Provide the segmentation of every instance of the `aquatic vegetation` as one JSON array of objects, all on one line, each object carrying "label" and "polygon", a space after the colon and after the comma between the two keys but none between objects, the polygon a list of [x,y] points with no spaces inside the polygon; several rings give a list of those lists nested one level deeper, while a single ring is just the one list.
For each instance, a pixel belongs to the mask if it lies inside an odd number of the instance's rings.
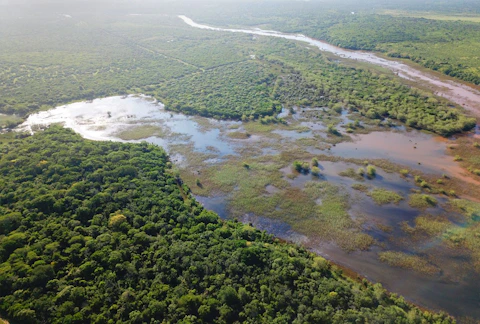
[{"label": "aquatic vegetation", "polygon": [[405,177],[408,176],[409,172],[409,170],[407,169],[401,169],[400,172],[401,175]]},{"label": "aquatic vegetation", "polygon": [[440,269],[426,260],[421,257],[417,255],[412,255],[400,252],[392,251],[385,252],[381,252],[378,254],[381,261],[387,263],[392,266],[399,267],[412,270],[428,275],[434,275],[439,273]]},{"label": "aquatic vegetation", "polygon": [[152,125],[142,125],[140,126],[130,127],[119,132],[114,135],[123,140],[138,140],[143,139],[154,136],[161,137],[165,136],[169,132],[167,132],[162,128],[158,126]]},{"label": "aquatic vegetation", "polygon": [[310,171],[310,165],[308,162],[294,161],[292,165],[294,169],[295,170],[300,173],[303,173],[308,174]]},{"label": "aquatic vegetation", "polygon": [[415,218],[415,227],[410,227],[407,223],[403,228],[404,230],[414,236],[419,235],[426,235],[429,237],[435,237],[440,236],[447,232],[447,230],[452,229],[456,226],[450,221],[446,217],[440,216],[427,215],[423,215]]},{"label": "aquatic vegetation", "polygon": [[434,197],[429,195],[423,194],[411,194],[409,197],[409,205],[412,207],[416,208],[423,209],[436,206],[438,202],[437,201]]},{"label": "aquatic vegetation", "polygon": [[351,188],[353,188],[354,189],[365,193],[369,191],[369,187],[363,184],[357,183],[353,184],[352,183]]},{"label": "aquatic vegetation", "polygon": [[386,204],[393,203],[397,204],[404,199],[402,196],[395,192],[379,188],[375,188],[375,189],[368,193],[367,195],[371,197],[378,205],[382,205]]},{"label": "aquatic vegetation", "polygon": [[349,168],[339,173],[340,176],[347,177],[351,178],[357,181],[364,181],[364,176],[363,178],[364,172],[362,168],[356,171],[352,168]]},{"label": "aquatic vegetation", "polygon": [[229,132],[228,131],[227,136],[233,139],[246,139],[250,138],[251,135],[249,133],[243,132]]}]

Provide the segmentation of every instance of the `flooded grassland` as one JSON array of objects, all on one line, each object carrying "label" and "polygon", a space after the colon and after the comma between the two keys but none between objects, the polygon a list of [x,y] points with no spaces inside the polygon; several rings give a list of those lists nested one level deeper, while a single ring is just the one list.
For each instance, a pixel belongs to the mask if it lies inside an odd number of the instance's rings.
[{"label": "flooded grassland", "polygon": [[[425,307],[445,310],[454,315],[480,318],[479,306],[480,300],[480,204],[468,197],[480,197],[479,177],[467,170],[465,159],[477,159],[474,135],[454,139],[444,139],[387,122],[380,124],[348,111],[338,113],[327,108],[298,108],[282,112],[281,119],[256,122],[222,121],[173,113],[165,110],[162,104],[147,97],[128,96],[100,99],[68,105],[31,115],[19,130],[34,131],[55,123],[62,123],[89,139],[139,142],[144,140],[162,146],[168,151],[182,178],[200,202],[223,217],[237,218],[284,239],[303,244],[314,251],[375,281]],[[453,149],[466,156],[462,161],[450,153]],[[462,149],[467,141],[472,149]]]}]

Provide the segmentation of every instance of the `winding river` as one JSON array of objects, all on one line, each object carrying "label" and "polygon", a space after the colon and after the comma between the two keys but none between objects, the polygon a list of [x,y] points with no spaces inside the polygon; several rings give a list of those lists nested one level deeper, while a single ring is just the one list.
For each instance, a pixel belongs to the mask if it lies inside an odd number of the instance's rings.
[{"label": "winding river", "polygon": [[281,38],[291,40],[303,42],[316,47],[322,51],[329,52],[343,58],[366,62],[389,69],[400,77],[415,82],[421,82],[423,86],[427,86],[433,90],[437,95],[445,98],[463,107],[477,117],[480,117],[480,90],[464,84],[442,75],[441,78],[433,73],[418,70],[404,63],[380,57],[371,52],[355,51],[348,50],[337,47],[328,43],[299,34],[288,34],[275,31],[256,29],[230,29],[214,27],[197,23],[188,17],[181,15],[178,17],[191,27],[207,30],[225,32],[241,33]]}]

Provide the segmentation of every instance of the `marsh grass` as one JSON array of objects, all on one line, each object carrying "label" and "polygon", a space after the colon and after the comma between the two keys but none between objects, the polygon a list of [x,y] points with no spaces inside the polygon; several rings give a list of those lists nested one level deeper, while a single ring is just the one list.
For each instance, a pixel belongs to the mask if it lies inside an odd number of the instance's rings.
[{"label": "marsh grass", "polygon": [[385,252],[381,252],[378,254],[381,261],[386,263],[391,266],[403,268],[412,270],[428,275],[435,275],[439,273],[440,269],[423,258],[417,255],[412,255],[400,252],[392,251],[387,251]]},{"label": "marsh grass", "polygon": [[479,222],[480,220],[480,203],[474,202],[468,200],[462,199],[454,199],[450,200],[450,205],[455,208],[459,211],[464,215],[466,216],[468,222]]},{"label": "marsh grass", "polygon": [[295,143],[297,145],[307,147],[311,147],[320,150],[326,150],[332,147],[328,144],[323,142],[323,139],[318,137],[313,137],[315,138],[301,138],[296,140]]},{"label": "marsh grass", "polygon": [[414,208],[423,209],[434,207],[438,204],[437,200],[432,196],[424,194],[411,194],[409,197],[409,205]]},{"label": "marsh grass", "polygon": [[348,177],[353,179],[357,181],[365,181],[365,180],[362,174],[356,171],[352,168],[349,168],[345,170],[340,172],[339,171],[339,175],[343,177]]},{"label": "marsh grass", "polygon": [[129,128],[118,132],[115,136],[123,140],[138,140],[143,139],[154,136],[163,137],[169,133],[160,127],[152,125],[143,125]]},{"label": "marsh grass", "polygon": [[392,203],[397,204],[404,199],[402,196],[395,192],[379,188],[375,188],[375,189],[368,193],[367,195],[371,197],[374,201],[376,204],[381,205],[388,204]]},{"label": "marsh grass", "polygon": [[247,139],[251,137],[252,136],[248,133],[244,132],[231,132],[227,133],[227,135],[229,138],[236,139]]},{"label": "marsh grass", "polygon": [[198,130],[203,133],[209,131],[213,129],[218,128],[218,125],[213,120],[203,117],[195,117],[195,122],[196,122],[198,126]]},{"label": "marsh grass", "polygon": [[438,237],[444,234],[448,230],[455,226],[444,216],[422,215],[415,219],[413,228],[407,222],[403,222],[401,227],[404,232],[416,238],[428,237],[431,238]]},{"label": "marsh grass", "polygon": [[378,229],[386,233],[390,233],[389,234],[393,232],[393,230],[394,230],[392,226],[390,226],[380,223],[378,223],[377,226]]},{"label": "marsh grass", "polygon": [[369,191],[369,187],[363,184],[357,183],[351,185],[351,188],[358,191],[366,193]]}]

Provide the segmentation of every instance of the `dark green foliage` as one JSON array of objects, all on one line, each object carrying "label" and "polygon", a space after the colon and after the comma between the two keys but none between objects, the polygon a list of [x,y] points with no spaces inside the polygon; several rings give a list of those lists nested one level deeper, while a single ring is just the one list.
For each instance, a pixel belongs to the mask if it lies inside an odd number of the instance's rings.
[{"label": "dark green foliage", "polygon": [[271,88],[276,79],[276,75],[268,72],[268,68],[254,61],[248,61],[234,65],[230,65],[168,82],[162,85],[158,90],[154,91],[154,95],[164,99],[167,109],[183,112],[189,114],[197,114],[208,117],[240,119],[244,114],[256,117],[270,115],[281,111],[281,106],[271,98]]},{"label": "dark green foliage", "polygon": [[42,133],[22,140],[0,146],[0,221],[2,228],[0,235],[0,314],[16,323],[169,323],[294,322],[412,322],[450,323],[449,317],[424,312],[405,303],[402,298],[387,295],[380,286],[349,281],[324,260],[297,246],[277,243],[271,236],[236,222],[223,222],[213,213],[205,210],[182,189],[181,183],[167,168],[167,156],[163,150],[147,143],[131,144],[87,141],[67,130],[53,127]]}]

